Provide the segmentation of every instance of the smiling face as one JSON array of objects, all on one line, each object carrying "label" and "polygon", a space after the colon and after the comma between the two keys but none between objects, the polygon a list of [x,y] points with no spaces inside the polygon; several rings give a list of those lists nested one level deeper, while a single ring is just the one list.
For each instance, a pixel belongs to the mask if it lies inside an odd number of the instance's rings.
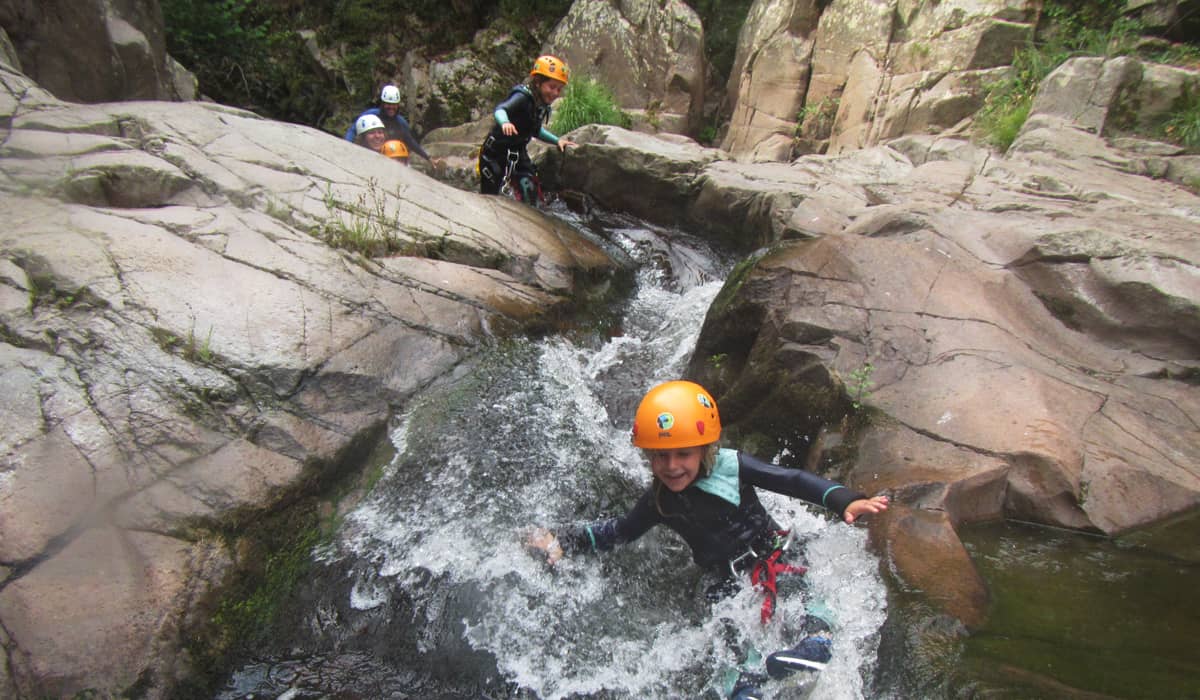
[{"label": "smiling face", "polygon": [[561,81],[548,78],[541,82],[538,88],[541,101],[545,104],[550,104],[560,96],[565,84]]},{"label": "smiling face", "polygon": [[646,450],[650,460],[651,469],[655,477],[673,492],[679,492],[691,485],[696,480],[707,446],[697,446],[693,447],[656,450]]},{"label": "smiling face", "polygon": [[383,129],[374,129],[364,133],[364,140],[367,146],[374,150],[379,150],[387,140],[387,132]]},{"label": "smiling face", "polygon": [[381,104],[380,111],[389,118],[395,118],[399,108],[399,103],[385,103],[387,102]]}]

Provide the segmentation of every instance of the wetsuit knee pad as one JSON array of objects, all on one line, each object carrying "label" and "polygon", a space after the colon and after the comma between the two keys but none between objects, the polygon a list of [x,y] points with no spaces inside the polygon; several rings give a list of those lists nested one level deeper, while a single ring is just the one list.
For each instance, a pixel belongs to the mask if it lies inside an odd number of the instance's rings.
[{"label": "wetsuit knee pad", "polygon": [[517,182],[523,202],[530,204],[537,204],[539,199],[538,192],[538,185],[536,179],[530,174],[522,174],[517,180]]}]

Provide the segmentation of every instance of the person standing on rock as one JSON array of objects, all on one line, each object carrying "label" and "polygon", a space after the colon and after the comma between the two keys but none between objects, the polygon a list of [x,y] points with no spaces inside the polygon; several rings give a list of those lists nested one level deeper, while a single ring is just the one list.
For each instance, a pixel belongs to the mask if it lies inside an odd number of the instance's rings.
[{"label": "person standing on rock", "polygon": [[422,147],[412,132],[409,124],[405,118],[399,114],[400,90],[396,85],[385,85],[381,91],[380,102],[378,106],[367,109],[360,115],[346,132],[345,139],[349,141],[355,141],[357,136],[357,124],[362,117],[372,115],[380,119],[386,131],[386,140],[399,140],[404,142],[410,154],[414,153],[433,163],[435,162]]},{"label": "person standing on rock", "polygon": [[541,194],[536,168],[527,152],[528,143],[534,138],[556,146],[562,151],[576,143],[570,140],[556,136],[545,127],[551,112],[551,105],[561,94],[569,79],[569,70],[566,64],[555,56],[545,55],[536,59],[527,82],[514,87],[505,101],[498,105],[493,114],[495,123],[481,147],[477,166],[480,177],[480,191],[484,194],[514,194],[522,201],[536,206]]},{"label": "person standing on rock", "polygon": [[[586,525],[561,528],[557,534],[541,527],[533,529],[525,544],[553,564],[567,554],[608,551],[617,545],[636,540],[656,525],[664,525],[680,535],[691,549],[695,564],[716,574],[720,582],[709,588],[709,599],[714,601],[736,592],[740,576],[748,576],[752,584],[765,592],[760,619],[766,624],[773,613],[778,586],[806,570],[796,563],[789,533],[781,528],[760,503],[757,487],[820,505],[838,514],[847,524],[887,509],[890,501],[886,496],[869,497],[804,470],[769,464],[736,450],[719,448],[721,425],[716,403],[706,389],[690,381],[670,381],[650,389],[637,408],[632,431],[632,442],[646,453],[653,476],[651,485],[626,514]],[[770,655],[766,661],[766,675],[752,672],[734,673],[727,680],[727,692],[737,700],[762,697],[756,686],[768,677],[780,678],[798,671],[820,671],[833,654],[829,623],[812,612],[812,605],[803,625],[804,636],[796,646]]]}]

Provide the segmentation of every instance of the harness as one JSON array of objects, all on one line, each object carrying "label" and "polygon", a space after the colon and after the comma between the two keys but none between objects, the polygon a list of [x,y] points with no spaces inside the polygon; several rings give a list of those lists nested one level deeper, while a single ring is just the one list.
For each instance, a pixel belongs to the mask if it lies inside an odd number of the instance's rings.
[{"label": "harness", "polygon": [[[501,143],[494,135],[489,135],[485,140],[476,161],[476,172],[481,177],[486,176],[482,171],[482,161],[486,158],[489,164],[489,175],[496,166],[503,167],[503,173],[493,173],[499,177],[499,185],[498,192],[502,195],[535,206],[545,203],[545,198],[535,166],[530,162],[531,171],[529,175],[532,185],[528,193],[523,192],[521,188],[514,185],[517,180],[515,176],[522,157],[522,150]],[[503,148],[504,162],[500,164],[495,157],[488,155]]]},{"label": "harness", "polygon": [[520,158],[520,153],[512,149],[508,149],[506,153],[507,155],[507,166],[504,173],[500,189],[500,193],[504,196],[509,197],[513,197],[512,179],[516,169],[517,164]]},{"label": "harness", "polygon": [[746,552],[729,561],[731,572],[736,576],[741,572],[746,571],[748,566],[752,586],[764,590],[764,597],[760,617],[763,624],[767,623],[773,615],[777,596],[777,579],[779,575],[802,575],[807,571],[806,567],[789,564],[779,561],[794,539],[789,530],[777,530],[768,546],[761,553],[752,547],[748,547]]}]

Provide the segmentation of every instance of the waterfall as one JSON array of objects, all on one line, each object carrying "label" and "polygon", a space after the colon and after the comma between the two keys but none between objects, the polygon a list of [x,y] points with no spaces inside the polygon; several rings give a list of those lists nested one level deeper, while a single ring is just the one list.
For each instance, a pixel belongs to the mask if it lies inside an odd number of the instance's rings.
[{"label": "waterfall", "polygon": [[649,483],[649,469],[628,438],[634,407],[649,385],[681,376],[728,264],[693,237],[615,216],[585,222],[558,212],[637,266],[635,288],[620,314],[620,332],[611,337],[583,334],[500,341],[409,405],[390,436],[397,453],[369,494],[346,515],[334,540],[320,549],[293,640],[234,673],[221,697],[313,697],[351,690],[373,696],[564,698],[721,697],[722,680],[754,651],[762,655],[792,645],[806,607],[820,606],[834,622],[835,658],[818,679],[800,678],[763,686],[769,697],[862,698],[872,675],[879,630],[886,615],[886,593],[863,529],[836,523],[799,502],[762,491],[764,503],[780,523],[798,533],[809,558],[808,589],[782,599],[774,621],[759,622],[760,594],[749,587],[714,605],[702,595],[707,584],[681,540],[663,528],[603,556],[573,556],[552,567],[525,551],[522,536],[532,526],[584,522],[624,512]]}]

